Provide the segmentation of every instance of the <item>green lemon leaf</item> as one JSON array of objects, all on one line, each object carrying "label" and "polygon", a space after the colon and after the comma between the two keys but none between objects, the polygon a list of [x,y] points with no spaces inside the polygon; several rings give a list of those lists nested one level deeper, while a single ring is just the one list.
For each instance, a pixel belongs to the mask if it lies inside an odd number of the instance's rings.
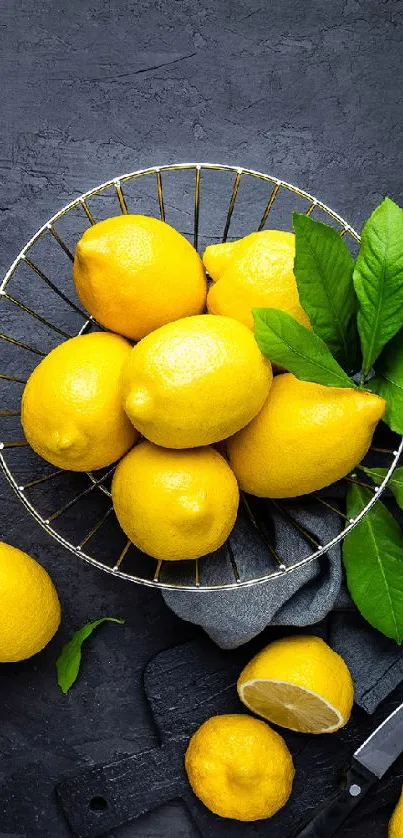
[{"label": "green lemon leaf", "polygon": [[[379,500],[358,525],[344,539],[343,556],[348,588],[353,600],[364,618],[376,629],[401,644],[403,639],[403,534],[396,520]],[[351,485],[347,494],[347,517],[355,518],[372,496],[372,491],[357,485]]]},{"label": "green lemon leaf", "polygon": [[270,361],[294,374],[297,378],[329,386],[340,387],[354,387],[355,385],[339,365],[324,342],[310,330],[300,324],[286,312],[272,308],[257,308],[252,310],[255,327],[255,338],[262,352]]},{"label": "green lemon leaf", "polygon": [[354,262],[346,244],[337,231],[332,227],[299,213],[293,213],[293,224],[296,237],[296,250],[294,269],[301,305],[308,315],[315,332],[327,345],[335,358],[347,372],[356,372],[360,365],[359,356],[359,345],[356,321],[357,301],[352,278],[354,266]]},{"label": "green lemon leaf", "polygon": [[370,380],[367,384],[367,388],[385,399],[387,403],[384,420],[392,430],[403,435],[403,333],[399,333],[387,346],[378,360],[375,365],[375,377]]},{"label": "green lemon leaf", "polygon": [[107,621],[122,624],[126,621],[121,619],[108,617],[104,617],[87,624],[75,633],[67,644],[63,646],[61,653],[56,663],[58,684],[63,693],[67,693],[76,680],[80,669],[82,644],[92,633],[98,626]]},{"label": "green lemon leaf", "polygon": [[359,303],[358,318],[358,328],[360,336],[363,356],[363,372],[367,376],[385,345],[399,330],[403,324],[403,210],[390,199],[386,198],[372,214],[364,226],[362,233],[360,250],[353,274],[353,280]]},{"label": "green lemon leaf", "polygon": [[[403,467],[395,469],[387,484],[388,487],[392,492],[400,508],[403,508]],[[359,466],[360,470],[367,474],[372,479],[376,486],[378,486],[382,483],[386,476],[388,469],[384,468],[370,468],[362,466]]]}]

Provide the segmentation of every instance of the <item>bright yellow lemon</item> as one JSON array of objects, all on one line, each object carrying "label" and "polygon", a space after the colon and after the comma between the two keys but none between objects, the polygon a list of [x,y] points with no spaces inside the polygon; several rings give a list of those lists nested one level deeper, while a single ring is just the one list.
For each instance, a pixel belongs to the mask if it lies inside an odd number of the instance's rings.
[{"label": "bright yellow lemon", "polygon": [[342,478],[359,463],[369,448],[376,425],[383,415],[385,408],[385,401],[376,395],[359,389],[325,387],[319,384],[302,381],[287,373],[275,377],[266,403],[252,422],[227,442],[229,459],[241,488],[251,494],[264,497],[278,498],[299,496],[320,489]]},{"label": "bright yellow lemon", "polygon": [[183,448],[207,445],[223,439],[248,423],[261,408],[268,394],[272,378],[271,366],[263,357],[252,334],[245,326],[230,318],[202,315],[183,319],[165,326],[149,335],[134,347],[124,367],[122,378],[122,393],[125,409],[133,424],[146,438],[159,445],[169,448]]},{"label": "bright yellow lemon", "polygon": [[35,369],[28,380],[23,393],[21,419],[27,441],[40,456],[59,468],[77,471],[87,471],[104,467],[118,459],[131,447],[138,436],[125,413],[121,401],[120,378],[123,365],[130,354],[131,346],[126,340],[116,335],[101,332],[76,337],[69,340],[52,350]]},{"label": "bright yellow lemon", "polygon": [[226,540],[234,525],[239,501],[238,487],[234,475],[223,457],[215,450],[209,447],[178,451],[160,448],[143,440],[119,464],[115,473],[112,486],[112,499],[117,517],[125,533],[137,547],[157,559],[172,560],[193,559],[218,549]]},{"label": "bright yellow lemon", "polygon": [[286,804],[291,793],[295,771],[290,753],[282,737],[266,724],[249,716],[234,714],[215,716],[206,721],[191,738],[185,757],[185,767],[190,784],[195,794],[210,811],[222,817],[247,822],[270,818]]},{"label": "bright yellow lemon", "polygon": [[295,236],[291,233],[274,230],[264,230],[249,235],[235,242],[209,246],[204,253],[204,263],[214,282],[209,291],[207,301],[209,312],[233,317],[253,329],[252,308],[257,307],[272,307],[284,310],[305,326],[310,328],[310,320],[300,304],[293,268],[295,252]]},{"label": "bright yellow lemon", "polygon": [[42,650],[51,639],[60,625],[61,609],[56,589],[46,570],[34,559],[24,552],[4,542],[0,542],[0,662],[14,662],[26,659]]},{"label": "bright yellow lemon", "polygon": [[327,645],[321,638],[313,636],[295,636],[276,641],[270,644],[253,658],[240,675],[237,686],[240,699],[250,710],[277,725],[304,733],[331,733],[345,725],[350,718],[354,694],[352,678],[344,660]]},{"label": "bright yellow lemon", "polygon": [[73,278],[77,293],[84,306],[97,320],[109,329],[137,341],[161,325],[185,316],[201,313],[205,306],[207,288],[205,274],[202,262],[196,251],[186,238],[163,221],[148,216],[127,214],[107,219],[96,224],[86,231],[78,243],[75,255]]}]

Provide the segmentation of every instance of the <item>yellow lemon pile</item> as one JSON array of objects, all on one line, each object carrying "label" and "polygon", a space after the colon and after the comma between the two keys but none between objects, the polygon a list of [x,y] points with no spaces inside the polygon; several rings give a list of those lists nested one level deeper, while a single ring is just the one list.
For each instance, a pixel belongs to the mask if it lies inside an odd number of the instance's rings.
[{"label": "yellow lemon pile", "polygon": [[[287,372],[274,378],[270,362],[262,356],[252,331],[252,307],[267,306],[282,309],[310,328],[309,319],[301,307],[294,275],[295,235],[267,229],[235,242],[207,247],[203,262],[186,238],[164,222],[141,215],[122,215],[91,226],[78,242],[72,275],[79,299],[97,322],[110,330],[75,337],[54,349],[33,371],[24,390],[21,415],[26,438],[37,453],[59,468],[87,472],[107,467],[124,457],[116,470],[112,491],[114,507],[122,528],[135,545],[158,560],[178,560],[198,557],[221,547],[235,523],[240,489],[264,497],[295,497],[331,484],[356,466],[369,447],[375,426],[382,415],[386,404],[376,395],[358,390],[325,387],[300,381]],[[208,292],[205,268],[214,281]],[[220,443],[221,454],[209,447]]]}]

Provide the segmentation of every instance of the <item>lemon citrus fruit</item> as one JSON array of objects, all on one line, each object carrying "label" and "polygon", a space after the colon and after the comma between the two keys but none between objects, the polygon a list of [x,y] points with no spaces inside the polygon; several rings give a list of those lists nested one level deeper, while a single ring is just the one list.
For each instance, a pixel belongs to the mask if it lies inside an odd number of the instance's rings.
[{"label": "lemon citrus fruit", "polygon": [[246,715],[231,714],[212,717],[201,725],[190,740],[185,757],[185,767],[190,784],[195,794],[209,810],[220,816],[246,822],[270,818],[286,804],[290,796],[295,772],[291,755],[282,737],[265,723]]},{"label": "lemon citrus fruit", "polygon": [[86,471],[107,466],[123,455],[133,444],[138,434],[132,426],[123,409],[120,392],[120,378],[122,367],[131,351],[131,345],[120,336],[106,333],[94,333],[73,338],[53,349],[35,369],[29,378],[23,393],[21,419],[27,441],[38,454],[57,467],[77,471]]},{"label": "lemon citrus fruit", "polygon": [[202,261],[194,248],[182,235],[163,221],[143,215],[121,215],[100,222],[89,228],[78,242],[73,269],[73,279],[78,296],[85,307],[97,320],[109,329],[130,338],[137,340],[164,324],[182,317],[200,313],[204,310],[206,298],[206,280]]},{"label": "lemon citrus fruit", "polygon": [[16,662],[30,657],[43,649],[55,634],[60,623],[61,609],[56,589],[46,570],[27,553],[0,541],[0,662]]},{"label": "lemon citrus fruit", "polygon": [[233,317],[253,329],[252,308],[257,307],[271,307],[284,310],[309,329],[311,324],[307,315],[301,307],[293,267],[295,252],[295,236],[291,233],[274,230],[265,230],[260,232],[253,233],[233,243],[226,243],[209,246],[204,253],[204,263],[214,282],[208,293],[207,304],[209,312]]},{"label": "lemon citrus fruit", "polygon": [[313,636],[295,636],[274,641],[254,657],[241,673],[237,686],[240,699],[250,710],[277,725],[299,732],[317,734],[334,732],[345,725],[350,718],[354,695],[353,682],[348,668],[343,659],[328,646],[321,638]]},{"label": "lemon citrus fruit", "polygon": [[342,478],[360,462],[370,446],[375,427],[385,411],[385,401],[376,395],[359,389],[326,387],[319,384],[301,381],[288,373],[275,376],[266,404],[252,422],[227,442],[229,460],[242,489],[253,495],[272,498],[295,497],[320,489]]},{"label": "lemon citrus fruit", "polygon": [[243,325],[230,318],[202,315],[182,319],[164,326],[150,334],[134,347],[125,365],[122,376],[122,392],[125,409],[133,424],[146,438],[157,444],[170,448],[183,448],[207,445],[227,437],[248,423],[258,412],[266,399],[272,379],[271,365],[263,357],[251,332]]},{"label": "lemon citrus fruit", "polygon": [[207,447],[196,449],[177,451],[160,448],[146,441],[142,441],[118,463],[112,485],[112,500],[119,523],[126,534],[137,547],[157,559],[170,560],[193,559],[218,549],[227,538],[235,523],[239,500],[239,492],[235,477],[225,460],[215,449]]},{"label": "lemon citrus fruit", "polygon": [[403,838],[403,789],[401,795],[393,813],[389,823],[388,834],[388,838]]}]

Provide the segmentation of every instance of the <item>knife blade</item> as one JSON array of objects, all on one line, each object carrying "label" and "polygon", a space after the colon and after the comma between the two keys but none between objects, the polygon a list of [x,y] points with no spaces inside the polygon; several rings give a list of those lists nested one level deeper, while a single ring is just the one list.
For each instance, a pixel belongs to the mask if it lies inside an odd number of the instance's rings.
[{"label": "knife blade", "polygon": [[332,798],[325,803],[306,827],[298,834],[298,838],[329,838],[336,833],[340,827],[374,784],[380,780],[403,751],[403,702],[383,722],[354,753],[350,767],[346,775],[343,785]]}]

